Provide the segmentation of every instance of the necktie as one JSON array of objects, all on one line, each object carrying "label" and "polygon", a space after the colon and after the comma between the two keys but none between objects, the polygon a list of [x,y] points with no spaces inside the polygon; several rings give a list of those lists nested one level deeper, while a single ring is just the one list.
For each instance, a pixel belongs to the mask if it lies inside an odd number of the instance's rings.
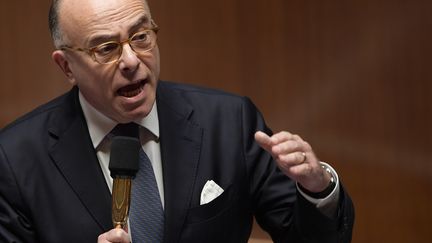
[{"label": "necktie", "polygon": [[[133,243],[158,243],[163,241],[164,218],[164,214],[157,184],[151,163],[148,157],[141,148],[140,153],[139,169],[134,180],[132,182],[130,213],[130,224],[132,239]],[[139,138],[139,132],[138,125],[131,123],[126,124],[120,124],[115,127],[111,133],[114,135],[130,136]]]}]

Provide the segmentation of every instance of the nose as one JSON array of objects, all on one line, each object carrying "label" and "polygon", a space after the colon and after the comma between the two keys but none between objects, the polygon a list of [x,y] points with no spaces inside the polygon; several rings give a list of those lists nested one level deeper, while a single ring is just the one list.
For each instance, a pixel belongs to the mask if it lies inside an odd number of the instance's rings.
[{"label": "nose", "polygon": [[138,57],[129,44],[125,43],[121,48],[123,48],[122,51],[119,61],[119,67],[122,72],[126,73],[130,73],[135,71],[138,67],[140,63],[140,61]]}]

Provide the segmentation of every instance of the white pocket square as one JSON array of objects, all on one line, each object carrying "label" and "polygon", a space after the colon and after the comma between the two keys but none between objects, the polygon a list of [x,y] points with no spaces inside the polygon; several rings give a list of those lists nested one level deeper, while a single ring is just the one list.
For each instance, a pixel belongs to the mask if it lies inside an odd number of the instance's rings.
[{"label": "white pocket square", "polygon": [[201,194],[200,201],[200,205],[206,204],[210,202],[219,196],[224,192],[224,190],[212,180],[208,180],[204,186],[202,191]]}]

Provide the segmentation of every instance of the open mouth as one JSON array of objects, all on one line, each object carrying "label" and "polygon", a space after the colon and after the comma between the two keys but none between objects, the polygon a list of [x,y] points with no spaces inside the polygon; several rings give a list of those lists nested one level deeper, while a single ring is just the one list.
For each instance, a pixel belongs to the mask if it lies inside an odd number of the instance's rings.
[{"label": "open mouth", "polygon": [[140,80],[142,81],[132,84],[128,85],[119,89],[117,92],[118,95],[130,98],[131,97],[133,97],[141,93],[144,87],[145,81],[146,80]]}]

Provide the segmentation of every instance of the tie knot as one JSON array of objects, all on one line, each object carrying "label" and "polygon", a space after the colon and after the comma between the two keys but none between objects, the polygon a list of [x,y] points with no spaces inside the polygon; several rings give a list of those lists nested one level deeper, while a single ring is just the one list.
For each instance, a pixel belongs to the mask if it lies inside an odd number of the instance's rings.
[{"label": "tie knot", "polygon": [[130,137],[139,138],[139,127],[136,123],[130,122],[132,123],[120,124],[116,125],[111,132],[114,136],[126,136]]}]

